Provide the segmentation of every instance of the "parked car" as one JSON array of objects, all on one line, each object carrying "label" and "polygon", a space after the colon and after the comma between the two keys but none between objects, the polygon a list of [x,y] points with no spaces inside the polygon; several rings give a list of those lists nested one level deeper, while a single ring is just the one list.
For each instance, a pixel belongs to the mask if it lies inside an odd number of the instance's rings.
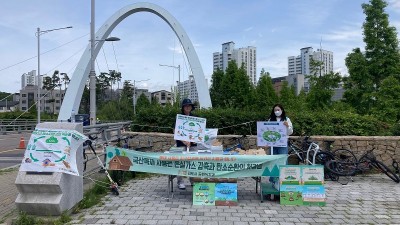
[{"label": "parked car", "polygon": [[78,123],[82,122],[84,127],[85,126],[91,125],[90,124],[90,115],[88,114],[76,114],[75,117],[75,122]]}]

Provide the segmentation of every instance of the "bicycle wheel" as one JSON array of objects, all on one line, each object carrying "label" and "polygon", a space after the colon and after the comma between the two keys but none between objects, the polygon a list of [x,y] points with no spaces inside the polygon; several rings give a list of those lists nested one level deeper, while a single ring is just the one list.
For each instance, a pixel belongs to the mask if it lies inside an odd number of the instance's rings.
[{"label": "bicycle wheel", "polygon": [[333,181],[338,181],[339,178],[338,175],[332,173],[327,169],[325,165],[326,163],[327,162],[335,159],[334,155],[329,152],[322,151],[318,151],[315,157],[315,164],[323,165],[324,167],[324,175],[325,179],[329,179]]},{"label": "bicycle wheel", "polygon": [[371,162],[372,166],[373,166],[379,170],[381,172],[385,174],[395,182],[398,183],[400,182],[400,178],[384,164],[382,162],[375,160]]},{"label": "bicycle wheel", "polygon": [[339,176],[353,176],[356,172],[356,168],[353,163],[344,162],[336,160],[331,160],[326,162],[325,167],[328,171]]},{"label": "bicycle wheel", "polygon": [[333,155],[334,155],[336,160],[352,163],[356,164],[357,162],[357,158],[351,150],[347,149],[338,149],[334,151],[333,150]]}]

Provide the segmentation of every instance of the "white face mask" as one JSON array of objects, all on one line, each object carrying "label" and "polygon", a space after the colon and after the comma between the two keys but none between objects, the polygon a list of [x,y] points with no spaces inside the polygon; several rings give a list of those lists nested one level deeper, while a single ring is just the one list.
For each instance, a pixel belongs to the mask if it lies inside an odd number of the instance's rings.
[{"label": "white face mask", "polygon": [[282,113],[282,111],[278,110],[279,111],[275,111],[275,115],[278,117],[280,117]]}]

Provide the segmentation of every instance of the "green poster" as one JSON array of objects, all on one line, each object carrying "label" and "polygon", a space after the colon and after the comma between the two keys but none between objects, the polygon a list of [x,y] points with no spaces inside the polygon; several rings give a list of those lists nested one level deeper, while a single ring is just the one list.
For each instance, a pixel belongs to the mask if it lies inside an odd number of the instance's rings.
[{"label": "green poster", "polygon": [[298,166],[294,165],[286,165],[284,166],[280,166],[280,183],[282,184],[280,188],[280,203],[283,205],[296,205],[319,206],[326,206],[326,197],[324,185],[324,167],[320,165],[302,165]]},{"label": "green poster", "polygon": [[301,167],[297,166],[280,166],[280,184],[283,185],[299,185],[301,181],[300,170],[301,172]]},{"label": "green poster", "polygon": [[195,183],[193,189],[193,205],[209,205],[214,206],[215,204],[215,183]]},{"label": "green poster", "polygon": [[299,185],[282,185],[280,188],[280,204],[285,205],[303,205],[303,201],[302,190],[303,186]]}]

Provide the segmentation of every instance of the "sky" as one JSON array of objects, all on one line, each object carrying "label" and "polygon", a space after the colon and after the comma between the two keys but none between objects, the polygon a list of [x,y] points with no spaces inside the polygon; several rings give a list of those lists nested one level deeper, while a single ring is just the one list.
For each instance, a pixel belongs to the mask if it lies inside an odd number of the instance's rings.
[{"label": "sky", "polygon": [[[287,76],[287,57],[300,55],[300,48],[310,47],[332,51],[334,56],[334,71],[346,77],[345,57],[356,47],[364,49],[362,27],[365,17],[361,5],[369,0],[289,0],[283,1],[269,0],[148,0],[163,8],[175,17],[188,35],[198,56],[206,78],[210,84],[213,66],[213,52],[221,52],[222,43],[233,41],[236,48],[251,46],[257,47],[257,76],[263,67],[273,77]],[[19,92],[21,85],[21,75],[38,68],[37,54],[38,48],[36,33],[38,26],[42,31],[70,26],[74,28],[54,31],[40,35],[40,74],[52,75],[55,70],[68,74],[72,80],[74,70],[90,39],[91,0],[10,0],[0,2],[0,92]],[[149,12],[139,12],[131,15],[118,24],[110,35],[122,39],[117,42],[105,42],[102,49],[96,59],[96,73],[114,70],[121,72],[123,80],[135,81],[137,88],[146,88],[151,91],[164,90],[171,90],[171,86],[178,80],[178,70],[171,67],[163,67],[158,65],[181,66],[181,80],[187,80],[190,73],[190,67],[178,39],[170,27],[159,17]],[[95,0],[95,27],[96,31],[115,13],[122,8],[138,2],[131,0]],[[389,15],[390,24],[400,31],[400,1],[388,0],[386,11]]]}]

